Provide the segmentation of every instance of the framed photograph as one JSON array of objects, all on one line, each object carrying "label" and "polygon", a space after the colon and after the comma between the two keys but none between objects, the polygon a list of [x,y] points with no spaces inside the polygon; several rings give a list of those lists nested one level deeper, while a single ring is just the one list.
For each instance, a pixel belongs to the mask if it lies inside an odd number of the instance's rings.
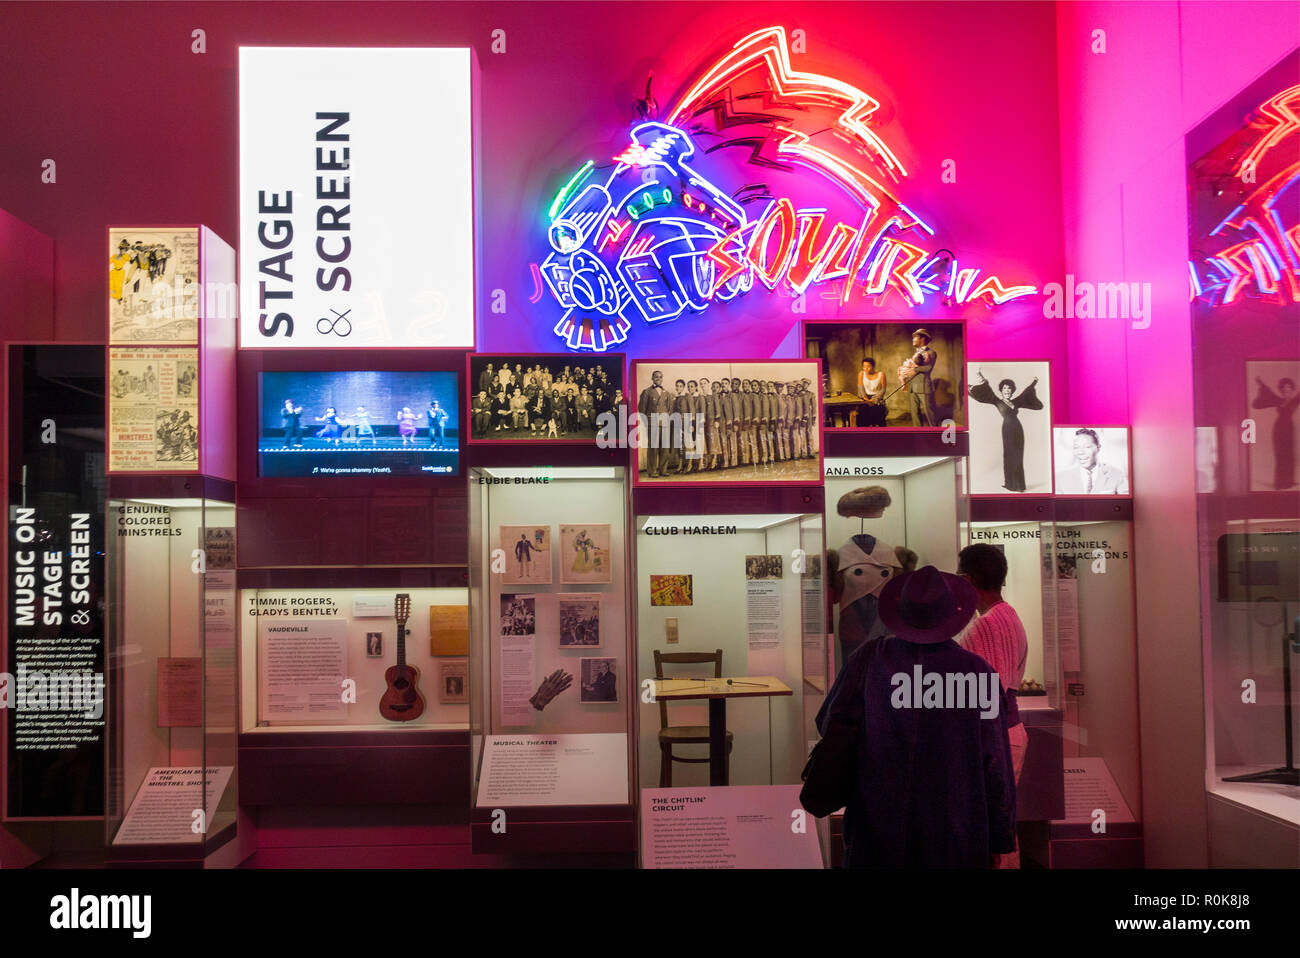
[{"label": "framed photograph", "polygon": [[465,661],[443,661],[438,663],[439,681],[438,686],[438,700],[440,704],[463,704],[468,702],[468,667]]},{"label": "framed photograph", "polygon": [[506,571],[501,574],[501,584],[506,585],[535,585],[552,583],[551,552],[551,530],[549,526],[503,526],[499,528],[499,543],[506,556]]},{"label": "framed photograph", "polygon": [[971,495],[1048,494],[1052,492],[1052,443],[1050,393],[1050,364],[1046,361],[983,361],[968,363],[967,372],[970,424],[969,486]]},{"label": "framed photograph", "polygon": [[1113,495],[1126,496],[1131,494],[1131,460],[1128,428],[1108,426],[1056,426],[1053,430],[1053,452],[1056,494],[1067,496],[1096,495]]},{"label": "framed photograph", "polygon": [[877,429],[942,430],[949,420],[959,429],[966,429],[968,399],[964,386],[965,358],[963,322],[872,321],[808,321],[803,324],[805,356],[821,360],[820,384],[826,429]]},{"label": "framed photograph", "polygon": [[561,648],[599,648],[602,644],[600,629],[600,596],[596,594],[576,595],[560,595],[559,600],[560,638],[559,644]]},{"label": "framed photograph", "polygon": [[563,353],[534,355],[470,354],[467,360],[471,442],[534,441],[557,443],[591,443],[598,435],[598,417],[609,412],[617,420],[620,406],[627,406],[623,354],[578,355]]},{"label": "framed photograph", "polygon": [[1249,491],[1284,491],[1297,489],[1297,450],[1300,446],[1300,418],[1295,414],[1300,400],[1300,360],[1250,360],[1245,363],[1247,408],[1242,417],[1255,420],[1255,442],[1249,445]]},{"label": "framed photograph", "polygon": [[500,621],[499,634],[507,636],[531,636],[536,634],[536,601],[534,596],[504,593],[500,597]]},{"label": "framed photograph", "polygon": [[619,683],[617,673],[617,659],[612,657],[599,657],[589,658],[585,657],[580,659],[580,702],[585,704],[606,703],[614,703],[619,701]]},{"label": "framed photograph", "polygon": [[366,632],[366,656],[372,658],[383,657],[383,641],[382,632]]},{"label": "framed photograph", "polygon": [[198,344],[199,317],[201,308],[199,230],[193,227],[153,228],[115,228],[109,230],[108,270],[109,306],[109,341],[111,345],[137,343]]},{"label": "framed photograph", "polygon": [[693,577],[689,575],[661,575],[651,574],[650,579],[651,606],[693,606]]},{"label": "framed photograph", "polygon": [[628,435],[619,438],[633,448],[637,484],[754,483],[766,485],[800,485],[821,482],[822,473],[820,364],[814,360],[749,361],[638,361],[632,364],[632,383],[638,406],[628,414]]},{"label": "framed photograph", "polygon": [[612,582],[612,558],[610,550],[610,526],[606,524],[561,524],[560,529],[560,582],[566,584],[607,583]]},{"label": "framed photograph", "polygon": [[783,575],[782,555],[751,555],[745,557],[746,580],[773,579],[781,579]]}]

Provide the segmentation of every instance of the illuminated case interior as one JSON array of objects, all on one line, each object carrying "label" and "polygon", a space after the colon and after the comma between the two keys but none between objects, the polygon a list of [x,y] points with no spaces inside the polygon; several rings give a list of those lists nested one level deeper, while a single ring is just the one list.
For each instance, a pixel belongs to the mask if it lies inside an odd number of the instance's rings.
[{"label": "illuminated case interior", "polygon": [[[628,850],[635,753],[629,732],[635,694],[631,628],[627,514],[628,478],[624,467],[480,467],[468,469],[470,549],[470,723],[473,754],[470,792],[474,850],[506,852]],[[589,766],[558,764],[552,768],[557,780],[528,796],[513,789],[495,750],[538,739],[556,743],[561,753],[597,756]],[[594,602],[599,606],[599,646],[561,645],[561,603]],[[521,568],[512,541],[501,542],[503,530],[550,530],[544,550],[530,550],[536,582],[517,582]],[[605,578],[605,573],[574,572],[590,565],[561,533],[581,527],[606,555],[608,581],[563,582],[563,578]],[[583,691],[583,659],[605,659],[612,665],[617,701],[594,701],[594,690]],[[544,680],[558,672],[571,681],[551,697],[541,691]],[[583,821],[584,839],[576,844],[557,824],[573,819]],[[511,612],[517,601],[503,596],[517,596],[530,621],[516,626]],[[503,636],[505,627],[523,634]]]},{"label": "illuminated case interior", "polygon": [[[235,837],[238,787],[236,751],[235,510],[233,503],[210,498],[117,497],[110,488],[107,537],[108,646],[107,709],[110,748],[106,784],[106,840],[112,860],[205,860]],[[165,794],[169,788],[184,795],[179,800]]]}]

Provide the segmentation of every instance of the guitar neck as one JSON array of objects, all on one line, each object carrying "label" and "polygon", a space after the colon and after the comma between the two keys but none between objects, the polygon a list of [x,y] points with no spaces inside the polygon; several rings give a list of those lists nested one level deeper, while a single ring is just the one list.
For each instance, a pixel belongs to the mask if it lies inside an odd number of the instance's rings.
[{"label": "guitar neck", "polygon": [[398,622],[397,627],[397,663],[398,667],[405,667],[405,637],[407,630],[404,622]]}]

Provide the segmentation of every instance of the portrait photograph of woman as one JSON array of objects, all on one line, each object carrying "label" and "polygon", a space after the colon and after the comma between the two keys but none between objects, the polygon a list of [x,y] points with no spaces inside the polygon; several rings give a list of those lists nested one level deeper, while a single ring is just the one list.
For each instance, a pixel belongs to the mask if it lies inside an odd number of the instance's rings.
[{"label": "portrait photograph of woman", "polygon": [[968,394],[970,399],[970,492],[976,495],[992,495],[1052,492],[1052,460],[1049,364],[1045,362],[972,362],[967,365]]}]

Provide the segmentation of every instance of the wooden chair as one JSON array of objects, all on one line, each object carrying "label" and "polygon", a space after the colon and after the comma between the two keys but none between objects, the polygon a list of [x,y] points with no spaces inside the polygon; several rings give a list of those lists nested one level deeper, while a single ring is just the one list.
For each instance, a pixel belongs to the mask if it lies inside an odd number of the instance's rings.
[{"label": "wooden chair", "polygon": [[[709,745],[709,726],[670,726],[668,720],[668,707],[666,701],[660,700],[659,705],[661,720],[661,728],[658,735],[661,757],[660,787],[672,787],[672,763],[708,764],[710,760],[707,754],[702,758],[690,758],[673,755],[673,745]],[[699,664],[709,662],[714,663],[714,678],[722,678],[722,649],[717,649],[714,653],[700,652],[661,652],[655,649],[654,656],[656,679],[664,680],[663,663],[682,664]],[[729,760],[733,744],[733,733],[726,731],[726,778],[729,783]]]}]

